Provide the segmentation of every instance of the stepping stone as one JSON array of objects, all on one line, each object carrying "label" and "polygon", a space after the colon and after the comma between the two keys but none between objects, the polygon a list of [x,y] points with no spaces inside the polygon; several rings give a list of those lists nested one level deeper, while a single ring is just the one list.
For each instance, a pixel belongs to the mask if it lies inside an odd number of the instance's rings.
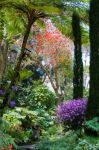
[{"label": "stepping stone", "polygon": [[27,145],[19,146],[19,149],[22,150],[20,149],[25,150],[37,150],[37,144],[32,144],[34,145]]}]

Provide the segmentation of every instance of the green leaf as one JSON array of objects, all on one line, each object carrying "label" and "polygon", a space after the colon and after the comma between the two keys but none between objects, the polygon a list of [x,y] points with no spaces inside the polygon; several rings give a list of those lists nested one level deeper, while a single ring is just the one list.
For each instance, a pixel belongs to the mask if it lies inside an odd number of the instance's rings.
[{"label": "green leaf", "polygon": [[32,76],[33,74],[33,72],[25,69],[21,71],[20,71],[19,75],[20,73],[20,79],[21,81]]}]

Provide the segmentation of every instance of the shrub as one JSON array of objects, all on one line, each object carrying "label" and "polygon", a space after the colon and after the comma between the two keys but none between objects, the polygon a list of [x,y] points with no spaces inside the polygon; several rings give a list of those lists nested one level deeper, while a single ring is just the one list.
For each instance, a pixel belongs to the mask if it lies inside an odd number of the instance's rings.
[{"label": "shrub", "polygon": [[4,95],[5,93],[6,92],[2,89],[0,89],[0,96]]},{"label": "shrub", "polygon": [[56,97],[55,96],[47,87],[40,83],[36,84],[38,83],[31,85],[29,85],[24,87],[23,85],[23,87],[21,86],[20,85],[19,90],[17,94],[17,101],[19,106],[29,106],[29,107],[34,109],[37,108],[35,109],[39,108],[43,108],[48,109],[54,106],[55,106]]},{"label": "shrub", "polygon": [[[22,127],[22,120],[25,120],[26,114],[28,112],[29,113],[31,112],[25,109],[24,111],[24,108],[20,109],[22,108],[17,109],[19,108],[16,108],[14,109],[10,111],[11,110],[6,110],[6,112],[3,116],[3,120],[1,124],[0,125],[0,130],[1,130],[6,133],[11,135],[12,138],[14,138],[16,143],[20,143],[24,142],[24,143],[28,141],[30,137],[30,131],[24,130]],[[25,112],[25,111],[28,111],[26,113]]]},{"label": "shrub", "polygon": [[[44,131],[48,129],[48,127],[52,126],[54,122],[53,119],[48,112],[43,109],[38,109],[34,111],[31,110],[27,108],[20,107],[16,107],[12,110],[6,110],[5,114],[3,116],[3,121],[1,120],[0,126],[0,130],[1,130],[6,133],[11,135],[15,140],[16,143],[20,143],[33,142],[34,138],[34,134],[36,134],[36,132],[32,132],[35,130],[33,129],[37,129],[35,131],[40,129],[40,131],[42,130]],[[34,126],[38,126],[40,128],[38,128]]]},{"label": "shrub", "polygon": [[85,115],[87,103],[87,100],[82,99],[78,99],[76,100],[71,100],[67,102],[64,102],[59,105],[57,109],[57,115],[58,121],[64,124],[65,125],[66,125],[71,129],[77,129],[81,127],[83,123],[83,122],[85,119]]}]

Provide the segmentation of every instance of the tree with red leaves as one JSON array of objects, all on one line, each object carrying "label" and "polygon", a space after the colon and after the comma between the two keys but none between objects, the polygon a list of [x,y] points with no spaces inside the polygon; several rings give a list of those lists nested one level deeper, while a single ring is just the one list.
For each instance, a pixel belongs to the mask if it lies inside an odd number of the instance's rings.
[{"label": "tree with red leaves", "polygon": [[[62,68],[66,67],[70,69],[71,63],[71,43],[72,43],[70,39],[65,37],[53,24],[51,21],[52,20],[45,20],[45,24],[46,26],[45,30],[42,31],[44,32],[39,31],[33,38],[33,41],[36,41],[32,43],[32,47],[34,48],[35,46],[36,55],[37,53],[38,58],[41,57],[43,58],[44,62],[45,65],[41,65],[43,64],[39,61],[35,59],[33,60],[38,61],[39,66],[42,68],[48,77],[55,92],[58,97],[62,96],[62,92],[60,93],[59,91],[60,87],[58,73],[59,75],[59,69]],[[52,79],[50,73],[51,67],[54,71],[54,76]],[[63,71],[64,73],[63,77],[64,76],[65,78],[67,75],[67,73]],[[63,66],[65,67],[62,67]]]}]

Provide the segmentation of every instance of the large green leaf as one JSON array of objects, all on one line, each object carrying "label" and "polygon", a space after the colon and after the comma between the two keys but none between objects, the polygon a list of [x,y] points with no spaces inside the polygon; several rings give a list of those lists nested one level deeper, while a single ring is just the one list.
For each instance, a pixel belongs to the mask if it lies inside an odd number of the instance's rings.
[{"label": "large green leaf", "polygon": [[21,71],[20,71],[19,75],[20,73],[20,79],[21,81],[32,76],[33,74],[33,72],[25,69]]}]

